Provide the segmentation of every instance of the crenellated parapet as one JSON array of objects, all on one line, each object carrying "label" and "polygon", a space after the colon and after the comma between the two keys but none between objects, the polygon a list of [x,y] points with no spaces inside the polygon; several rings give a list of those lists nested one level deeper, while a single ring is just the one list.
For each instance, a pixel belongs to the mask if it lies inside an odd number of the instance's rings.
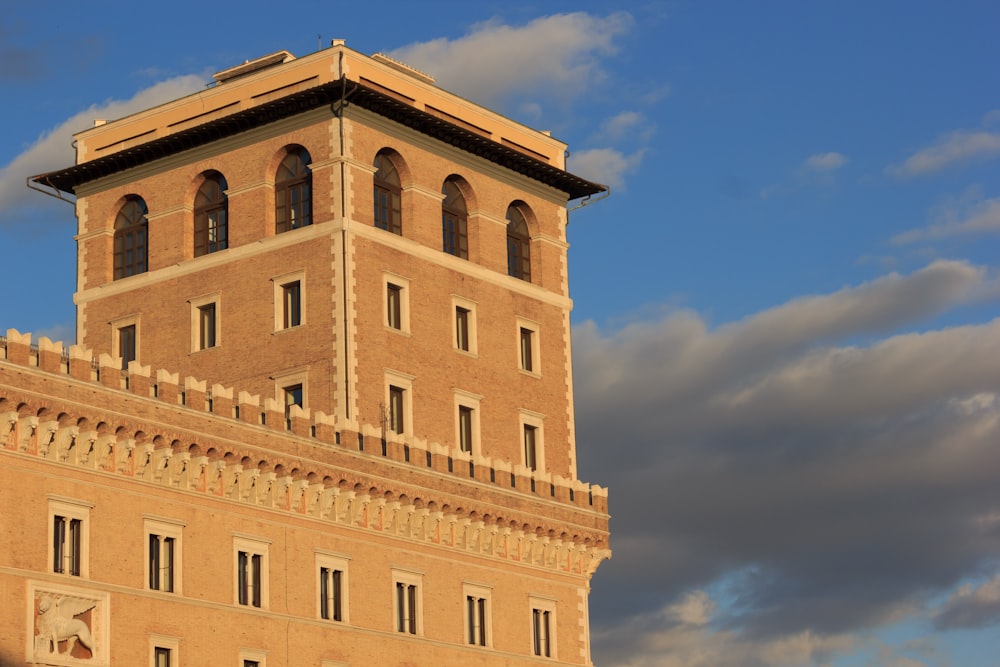
[{"label": "crenellated parapet", "polygon": [[123,371],[120,359],[72,345],[68,349],[43,337],[33,346],[30,335],[11,330],[0,341],[0,450],[42,458],[51,462],[256,506],[517,562],[588,575],[608,556],[607,489],[500,460],[477,456],[435,443],[397,436],[372,425],[338,421],[334,416],[293,406],[288,410],[275,400],[200,381],[132,362]]}]

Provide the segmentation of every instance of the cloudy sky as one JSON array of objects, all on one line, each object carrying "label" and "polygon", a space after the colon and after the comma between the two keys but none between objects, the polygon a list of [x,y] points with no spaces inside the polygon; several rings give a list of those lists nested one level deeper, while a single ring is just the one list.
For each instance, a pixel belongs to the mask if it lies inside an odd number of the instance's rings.
[{"label": "cloudy sky", "polygon": [[145,15],[137,3],[0,3],[0,244],[8,287],[0,304],[0,331],[11,327],[69,341],[73,332],[74,220],[71,206],[25,188],[25,177],[72,164],[71,133],[203,87],[213,72],[282,48],[301,56],[338,37],[362,53],[386,52],[436,76],[441,85],[569,142],[571,170],[612,186],[612,197],[571,213],[574,346],[581,477],[610,487],[614,557],[596,573],[592,598],[594,656],[599,666],[997,666],[1000,643],[1000,247],[1000,10],[993,1],[697,2],[427,2],[362,8],[363,3],[286,3],[278,14],[273,3],[172,3],[172,11]]}]

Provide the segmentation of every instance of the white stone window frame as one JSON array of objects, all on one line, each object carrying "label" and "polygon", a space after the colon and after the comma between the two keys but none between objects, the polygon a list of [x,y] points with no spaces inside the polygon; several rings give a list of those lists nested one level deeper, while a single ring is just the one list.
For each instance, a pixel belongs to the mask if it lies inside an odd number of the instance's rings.
[{"label": "white stone window frame", "polygon": [[535,428],[535,448],[536,470],[543,473],[546,469],[545,458],[544,433],[544,415],[537,412],[525,409],[519,409],[519,417],[518,436],[520,444],[520,456],[522,465],[527,466],[525,447],[525,426],[530,426]]},{"label": "white stone window frame", "polygon": [[[316,593],[315,597],[316,603],[316,618],[326,622],[345,624],[349,624],[349,556],[321,550],[317,550],[315,554]],[[332,618],[328,619],[322,618],[322,611],[320,599],[322,568],[327,568],[331,570],[338,570],[342,573],[340,578],[341,608],[341,614],[342,618],[338,621]]]},{"label": "white stone window frame", "polygon": [[[183,529],[186,525],[178,520],[148,515],[144,515],[143,520],[144,549],[143,560],[145,567],[143,575],[144,589],[150,591],[172,595],[182,595],[183,576],[181,576],[183,559]],[[154,534],[163,537],[173,538],[174,542],[173,565],[173,592],[168,592],[161,589],[150,589],[148,571],[151,557],[149,536]]]},{"label": "white stone window frame", "polygon": [[170,654],[170,667],[177,667],[181,664],[180,659],[180,638],[176,637],[157,634],[149,634],[149,663],[150,667],[157,667],[156,662],[156,649],[160,648],[169,650]]},{"label": "white stone window frame", "polygon": [[134,327],[135,333],[135,359],[137,362],[141,359],[140,354],[140,342],[141,318],[140,314],[134,314],[129,316],[118,318],[109,322],[111,329],[112,344],[111,349],[114,355],[119,356],[121,340],[121,330],[130,326]]},{"label": "white stone window frame", "polygon": [[[274,333],[299,329],[306,325],[306,308],[305,269],[272,277],[274,309]],[[299,302],[300,320],[298,325],[284,326],[284,291],[287,286],[297,282],[299,286]]]},{"label": "white stone window frame", "polygon": [[[214,292],[203,295],[187,300],[190,305],[191,329],[190,348],[192,354],[218,348],[222,346],[222,313],[221,292]],[[201,308],[213,304],[215,308],[215,340],[213,346],[201,348]]]},{"label": "white stone window frame", "polygon": [[[462,643],[467,646],[476,646],[482,648],[493,648],[492,617],[492,587],[484,584],[469,582],[463,582],[462,588],[463,634]],[[469,618],[467,605],[469,596],[479,599],[485,599],[484,617],[482,621],[485,631],[485,645],[469,642],[470,635]]]},{"label": "white stone window frame", "polygon": [[[516,359],[517,368],[522,373],[534,377],[540,377],[542,365],[541,353],[540,334],[541,327],[539,323],[533,321],[522,317],[517,317],[515,322],[516,326],[515,331],[516,335],[515,339]],[[527,330],[531,332],[531,370],[526,369],[522,363],[521,346],[521,333],[522,329]]]},{"label": "white stone window frame", "polygon": [[247,661],[253,661],[257,663],[259,667],[266,667],[267,651],[262,649],[241,647],[239,651],[239,667],[244,667]]},{"label": "white stone window frame", "polygon": [[[399,334],[410,335],[410,279],[390,272],[383,272],[382,301],[382,319],[385,330]],[[390,326],[388,315],[388,293],[390,284],[399,288],[400,309],[400,324],[398,328]]]},{"label": "white stone window frame", "polygon": [[[265,610],[269,608],[269,551],[270,541],[255,536],[233,533],[233,603],[238,607],[248,609],[255,608]],[[251,596],[248,595],[248,604],[244,605],[239,602],[240,593],[239,555],[242,551],[250,555],[261,555],[261,565],[260,580],[261,578],[260,592],[261,603],[260,607],[255,607],[250,600]]]},{"label": "white stone window frame", "polygon": [[[557,600],[543,595],[531,594],[529,598],[528,610],[529,632],[529,654],[537,658],[542,658],[554,660],[558,660],[558,653],[557,630],[558,626],[557,613]],[[535,610],[549,613],[548,636],[549,655],[545,657],[544,652],[540,655],[535,653],[535,631],[533,614]]]},{"label": "white stone window frame", "polygon": [[[392,572],[392,588],[391,592],[392,598],[392,628],[397,635],[403,635],[420,637],[424,635],[423,618],[423,572],[393,567]],[[411,611],[415,618],[415,634],[399,631],[398,620],[400,611],[397,590],[398,583],[407,586],[415,586],[415,609]]]},{"label": "white stone window frame", "polygon": [[271,376],[275,384],[275,389],[274,398],[280,405],[285,405],[285,388],[297,385],[302,385],[302,406],[304,410],[309,405],[308,400],[308,367],[301,367],[294,369],[288,370],[282,373]]},{"label": "white stone window frame", "polygon": [[459,389],[454,389],[455,439],[455,449],[461,449],[461,430],[460,407],[466,407],[472,410],[471,434],[472,438],[470,454],[475,458],[483,457],[481,441],[481,403],[483,396]]},{"label": "white stone window frame", "polygon": [[[94,506],[91,502],[59,496],[48,495],[48,504],[47,532],[48,538],[46,557],[48,564],[47,570],[58,576],[76,579],[88,579],[90,575],[89,568],[90,534],[90,512]],[[56,572],[53,560],[55,543],[54,523],[56,515],[71,520],[76,519],[80,521],[80,575],[74,575],[67,571],[61,572]],[[66,549],[64,544],[63,553]]]},{"label": "white stone window frame", "polygon": [[[451,298],[452,312],[452,330],[451,335],[453,349],[462,354],[478,358],[478,330],[477,323],[478,319],[477,312],[478,305],[475,301],[453,294]],[[468,312],[467,323],[468,350],[463,350],[459,345],[457,330],[457,312],[460,307]]]},{"label": "white stone window frame", "polygon": [[393,370],[386,370],[384,382],[384,404],[385,415],[381,417],[389,421],[390,399],[390,387],[394,386],[403,390],[403,432],[397,435],[404,436],[411,436],[414,432],[413,424],[414,420],[413,401],[413,383],[416,376]]}]

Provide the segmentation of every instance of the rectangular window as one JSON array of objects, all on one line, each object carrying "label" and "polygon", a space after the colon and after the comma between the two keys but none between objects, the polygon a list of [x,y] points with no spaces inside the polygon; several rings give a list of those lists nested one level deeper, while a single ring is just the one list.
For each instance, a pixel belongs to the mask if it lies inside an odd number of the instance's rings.
[{"label": "rectangular window", "polygon": [[394,584],[394,596],[395,626],[397,632],[415,635],[422,635],[423,631],[422,622],[422,605],[421,594],[422,574],[394,569],[392,573]]},{"label": "rectangular window", "polygon": [[492,589],[481,585],[465,583],[462,588],[465,599],[465,642],[470,645],[481,646],[491,646],[491,599]]},{"label": "rectangular window", "polygon": [[239,665],[242,667],[266,667],[266,651],[257,649],[241,648],[239,654]]},{"label": "rectangular window", "polygon": [[455,344],[458,349],[464,351],[470,351],[469,326],[470,313],[469,309],[460,306],[456,306],[455,311],[456,339]]},{"label": "rectangular window", "polygon": [[268,562],[267,555],[269,546],[267,542],[258,539],[234,536],[235,564],[236,604],[261,608],[268,608]]},{"label": "rectangular window", "polygon": [[473,408],[460,404],[458,412],[459,443],[461,451],[466,452],[472,452],[473,442]]},{"label": "rectangular window", "polygon": [[121,360],[123,370],[127,370],[129,363],[137,358],[136,355],[137,344],[136,337],[136,326],[133,324],[118,329],[118,353]]},{"label": "rectangular window", "polygon": [[405,433],[405,390],[399,387],[390,385],[389,390],[388,422],[389,430],[399,434]]},{"label": "rectangular window", "polygon": [[242,551],[238,551],[238,579],[239,604],[257,607],[262,607],[262,575],[263,555]]},{"label": "rectangular window", "polygon": [[396,284],[389,283],[386,290],[387,312],[387,323],[390,328],[402,330],[402,288]]},{"label": "rectangular window", "polygon": [[533,652],[535,656],[552,657],[551,644],[552,622],[550,611],[546,609],[532,608],[532,630]]},{"label": "rectangular window", "polygon": [[173,519],[147,516],[144,520],[146,571],[146,589],[170,593],[181,593],[181,580],[182,532],[184,524]]},{"label": "rectangular window", "polygon": [[343,571],[328,567],[320,567],[320,617],[326,620],[343,621],[342,596]]},{"label": "rectangular window", "polygon": [[72,499],[50,496],[48,506],[48,543],[52,572],[77,577],[89,577],[88,555],[89,545],[89,512],[92,507],[89,503]]},{"label": "rectangular window", "polygon": [[83,519],[57,514],[53,518],[53,572],[77,576],[81,576],[82,570]]},{"label": "rectangular window", "polygon": [[533,331],[522,326],[520,329],[520,365],[521,369],[530,372],[534,371],[533,354]]},{"label": "rectangular window", "polygon": [[217,330],[216,303],[210,303],[205,305],[198,307],[199,345],[198,349],[203,350],[216,347],[217,342]]},{"label": "rectangular window", "polygon": [[417,606],[417,586],[413,584],[407,584],[403,582],[396,582],[397,631],[403,633],[416,634]]},{"label": "rectangular window", "polygon": [[148,533],[148,540],[149,559],[148,564],[148,585],[150,590],[159,590],[165,592],[174,592],[175,564],[175,537]]},{"label": "rectangular window", "polygon": [[283,388],[285,409],[287,414],[289,409],[292,405],[303,406],[303,384],[295,384]]},{"label": "rectangular window", "polygon": [[468,620],[468,643],[474,645],[486,646],[486,599],[470,595],[466,597],[466,601]]},{"label": "rectangular window", "polygon": [[348,579],[348,561],[346,557],[326,553],[316,552],[316,564],[318,575],[317,587],[318,597],[318,617],[327,620],[348,623],[348,599],[347,595]]},{"label": "rectangular window", "polygon": [[526,467],[532,470],[538,470],[537,451],[537,427],[524,423],[523,428],[524,458]]},{"label": "rectangular window", "polygon": [[302,303],[301,296],[301,285],[300,280],[281,285],[283,316],[282,322],[285,329],[295,327],[300,325],[302,321],[302,316],[301,307]]},{"label": "rectangular window", "polygon": [[172,667],[172,653],[171,649],[162,647],[154,647],[154,667]]}]

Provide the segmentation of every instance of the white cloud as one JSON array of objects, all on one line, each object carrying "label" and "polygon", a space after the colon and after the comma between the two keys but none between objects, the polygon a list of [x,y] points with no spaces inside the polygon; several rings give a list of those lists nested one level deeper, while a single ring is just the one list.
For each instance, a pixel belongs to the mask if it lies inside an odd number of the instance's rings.
[{"label": "white cloud", "polygon": [[939,629],[982,627],[1000,622],[1000,573],[977,586],[965,583],[948,599],[934,619],[934,625]]},{"label": "white cloud", "polygon": [[39,137],[32,145],[0,170],[0,223],[8,218],[13,210],[38,203],[44,197],[26,187],[26,179],[38,174],[70,166],[76,161],[72,146],[73,134],[93,126],[94,119],[113,119],[122,117],[202,89],[205,81],[204,76],[188,75],[169,79],[142,90],[127,100],[112,100],[93,106],[73,116]]},{"label": "white cloud", "polygon": [[801,667],[826,664],[827,657],[834,653],[850,650],[859,644],[856,638],[846,634],[825,636],[810,632],[801,632],[771,639],[754,639],[745,637],[736,631],[712,627],[711,621],[718,604],[701,590],[688,593],[679,603],[624,619],[597,632],[595,638],[595,663],[612,667],[716,667],[720,665],[740,665],[744,667]]},{"label": "white cloud", "polygon": [[626,175],[637,171],[645,151],[641,149],[627,155],[613,148],[596,148],[573,152],[570,156],[567,166],[570,171],[575,174],[592,181],[611,186],[614,190],[623,187]]},{"label": "white cloud", "polygon": [[800,169],[807,171],[813,171],[826,172],[838,170],[847,164],[849,160],[846,156],[838,152],[827,152],[812,155],[802,162]]},{"label": "white cloud", "polygon": [[889,167],[889,172],[904,178],[934,173],[959,163],[975,159],[986,159],[1000,154],[1000,133],[984,131],[955,131],[942,138],[935,144],[918,151],[898,165]]},{"label": "white cloud", "polygon": [[812,186],[822,186],[827,187],[835,184],[835,174],[850,162],[849,158],[841,152],[832,151],[810,155],[805,159],[791,173],[785,182],[768,186],[761,189],[760,194],[761,198],[766,200],[779,195],[785,195]]},{"label": "white cloud", "polygon": [[433,75],[442,86],[488,106],[496,106],[500,99],[523,94],[541,94],[548,98],[571,98],[586,92],[607,77],[601,59],[617,52],[620,40],[632,29],[633,18],[623,11],[603,16],[577,12],[540,17],[523,26],[507,25],[495,19],[473,26],[468,34],[455,40],[441,39],[408,45],[392,51],[391,56]]},{"label": "white cloud", "polygon": [[1000,233],[1000,197],[976,201],[971,204],[947,204],[941,208],[934,223],[926,227],[908,230],[893,237],[892,242],[896,244],[905,244],[929,240],[935,240],[959,236],[968,236],[992,233]]}]

